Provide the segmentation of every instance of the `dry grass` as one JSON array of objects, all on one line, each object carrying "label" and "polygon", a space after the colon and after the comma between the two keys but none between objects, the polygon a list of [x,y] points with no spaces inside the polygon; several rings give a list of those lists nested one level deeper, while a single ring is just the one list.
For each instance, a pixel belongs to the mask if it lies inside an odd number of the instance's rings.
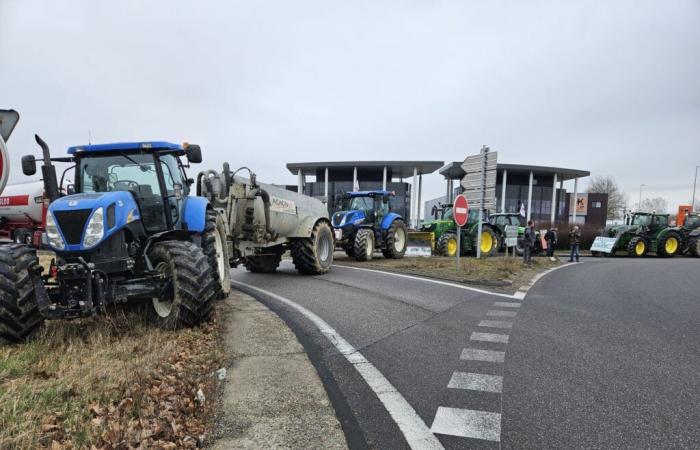
[{"label": "dry grass", "polygon": [[163,448],[193,447],[204,430],[209,407],[194,400],[197,388],[212,394],[214,387],[211,372],[219,367],[222,357],[218,326],[215,322],[192,330],[164,331],[148,325],[139,316],[117,313],[109,317],[48,322],[38,337],[30,343],[13,346],[0,346],[0,449],[57,448],[128,448],[140,445]]},{"label": "dry grass", "polygon": [[543,257],[533,258],[532,266],[524,265],[521,257],[508,257],[500,256],[478,259],[471,257],[460,257],[460,269],[457,269],[455,258],[441,257],[424,257],[406,258],[395,260],[376,256],[372,260],[364,262],[358,262],[336,252],[335,259],[336,263],[437,278],[471,284],[499,287],[510,290],[516,289],[525,284],[538,272],[560,264]]}]

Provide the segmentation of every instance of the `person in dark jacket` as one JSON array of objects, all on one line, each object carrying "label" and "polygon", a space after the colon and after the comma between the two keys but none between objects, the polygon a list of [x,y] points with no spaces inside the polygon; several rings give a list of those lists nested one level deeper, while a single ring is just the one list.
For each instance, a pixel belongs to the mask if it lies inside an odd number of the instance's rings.
[{"label": "person in dark jacket", "polygon": [[545,235],[545,240],[547,243],[547,256],[553,261],[555,260],[554,255],[554,250],[557,243],[557,232],[556,228],[552,227],[553,228],[549,229]]},{"label": "person in dark jacket", "polygon": [[575,225],[572,229],[569,234],[569,238],[571,249],[570,259],[569,262],[573,262],[575,256],[576,262],[579,262],[579,250],[581,234],[580,230],[578,225]]},{"label": "person in dark jacket", "polygon": [[533,221],[528,221],[527,226],[525,229],[523,239],[523,262],[529,265],[532,263],[531,258],[532,251],[535,245],[536,238]]}]

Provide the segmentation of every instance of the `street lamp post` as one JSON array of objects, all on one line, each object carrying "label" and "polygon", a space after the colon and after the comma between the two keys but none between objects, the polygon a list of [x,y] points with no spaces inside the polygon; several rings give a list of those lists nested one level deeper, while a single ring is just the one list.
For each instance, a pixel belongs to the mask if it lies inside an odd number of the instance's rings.
[{"label": "street lamp post", "polygon": [[641,210],[642,192],[642,187],[646,186],[645,184],[641,184],[639,190],[639,197],[638,210]]},{"label": "street lamp post", "polygon": [[695,210],[695,204],[696,188],[697,184],[698,168],[700,168],[700,165],[696,165],[695,170],[695,174],[693,192],[691,207],[691,210]]}]

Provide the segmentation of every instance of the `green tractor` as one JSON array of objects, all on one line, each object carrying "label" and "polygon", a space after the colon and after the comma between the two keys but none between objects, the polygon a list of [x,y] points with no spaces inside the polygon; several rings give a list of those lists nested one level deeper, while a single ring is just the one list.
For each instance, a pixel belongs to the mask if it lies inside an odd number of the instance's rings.
[{"label": "green tractor", "polygon": [[434,206],[431,213],[433,220],[423,222],[420,228],[420,231],[433,233],[435,242],[438,242],[441,236],[446,232],[450,231],[454,232],[456,229],[456,225],[453,216],[453,204],[449,203],[439,203],[439,205]]},{"label": "green tractor", "polygon": [[637,212],[626,216],[624,224],[606,228],[603,236],[617,239],[609,255],[613,255],[620,250],[627,251],[628,255],[636,257],[642,257],[652,252],[661,257],[672,257],[682,252],[684,240],[683,231],[679,228],[669,226],[669,214]]},{"label": "green tractor", "polygon": [[687,215],[683,224],[680,229],[684,239],[684,251],[695,257],[700,257],[700,212],[694,212]]},{"label": "green tractor", "polygon": [[[461,255],[476,255],[478,238],[477,237],[479,221],[478,218],[479,214],[478,210],[470,210],[467,224],[461,228]],[[487,220],[482,220],[482,225],[481,254],[484,256],[492,256],[498,253],[501,246],[501,241],[498,234]],[[437,240],[436,249],[437,254],[443,256],[456,256],[458,247],[456,227],[452,219],[453,228],[449,230],[444,231]],[[488,212],[484,210],[482,215],[483,219],[488,217]]]}]

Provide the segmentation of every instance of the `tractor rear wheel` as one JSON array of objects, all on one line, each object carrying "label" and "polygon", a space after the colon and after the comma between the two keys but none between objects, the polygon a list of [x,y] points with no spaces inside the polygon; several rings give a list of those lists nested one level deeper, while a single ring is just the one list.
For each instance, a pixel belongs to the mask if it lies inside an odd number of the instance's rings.
[{"label": "tractor rear wheel", "polygon": [[223,298],[227,296],[231,288],[231,282],[229,268],[229,257],[226,242],[226,233],[224,219],[222,215],[213,210],[207,210],[205,227],[201,241],[202,249],[205,254],[212,269],[213,274],[217,281],[216,288],[216,298]]},{"label": "tractor rear wheel", "polygon": [[281,261],[282,253],[277,253],[275,254],[267,254],[263,255],[246,257],[245,266],[248,271],[255,273],[270,273],[275,272]]},{"label": "tractor rear wheel", "polygon": [[357,231],[354,242],[354,253],[356,261],[364,261],[372,259],[375,247],[374,236],[373,230],[368,228],[362,228]]},{"label": "tractor rear wheel", "polygon": [[675,256],[680,252],[682,239],[680,235],[673,231],[669,231],[658,241],[657,246],[657,255],[661,257],[671,257]]},{"label": "tractor rear wheel", "polygon": [[329,223],[323,220],[317,222],[313,229],[310,237],[306,238],[297,239],[292,242],[291,251],[293,262],[298,272],[309,275],[317,275],[327,273],[330,269],[333,261],[334,243],[333,234]]},{"label": "tractor rear wheel", "polygon": [[386,247],[381,251],[386,258],[399,259],[405,255],[407,243],[407,231],[406,226],[403,220],[398,219],[393,221],[387,233],[385,244]]},{"label": "tractor rear wheel", "polygon": [[38,309],[34,290],[28,268],[33,264],[38,263],[35,249],[22,244],[0,245],[0,342],[4,341],[15,343],[26,341],[35,335],[43,321]]},{"label": "tractor rear wheel", "polygon": [[444,256],[453,257],[457,255],[458,247],[457,236],[455,232],[444,232],[440,237],[438,241],[437,247],[437,251],[440,256]]},{"label": "tractor rear wheel", "polygon": [[648,246],[646,240],[641,237],[633,237],[629,242],[627,248],[628,255],[636,257],[641,257],[645,256],[648,250]]},{"label": "tractor rear wheel", "polygon": [[[497,254],[499,247],[499,240],[496,234],[492,228],[488,227],[482,227],[481,250],[481,256],[493,256]],[[477,245],[476,234],[474,237],[474,242],[475,246]]]},{"label": "tractor rear wheel", "polygon": [[155,269],[167,282],[167,287],[159,296],[152,299],[150,311],[152,319],[163,329],[177,329],[183,326],[192,327],[205,321],[210,317],[217,291],[217,281],[207,258],[201,248],[193,243],[184,241],[162,241],[155,244],[150,253],[149,257]]},{"label": "tractor rear wheel", "polygon": [[700,257],[700,237],[696,236],[695,237],[691,237],[689,240],[688,247],[689,254],[695,257]]}]

